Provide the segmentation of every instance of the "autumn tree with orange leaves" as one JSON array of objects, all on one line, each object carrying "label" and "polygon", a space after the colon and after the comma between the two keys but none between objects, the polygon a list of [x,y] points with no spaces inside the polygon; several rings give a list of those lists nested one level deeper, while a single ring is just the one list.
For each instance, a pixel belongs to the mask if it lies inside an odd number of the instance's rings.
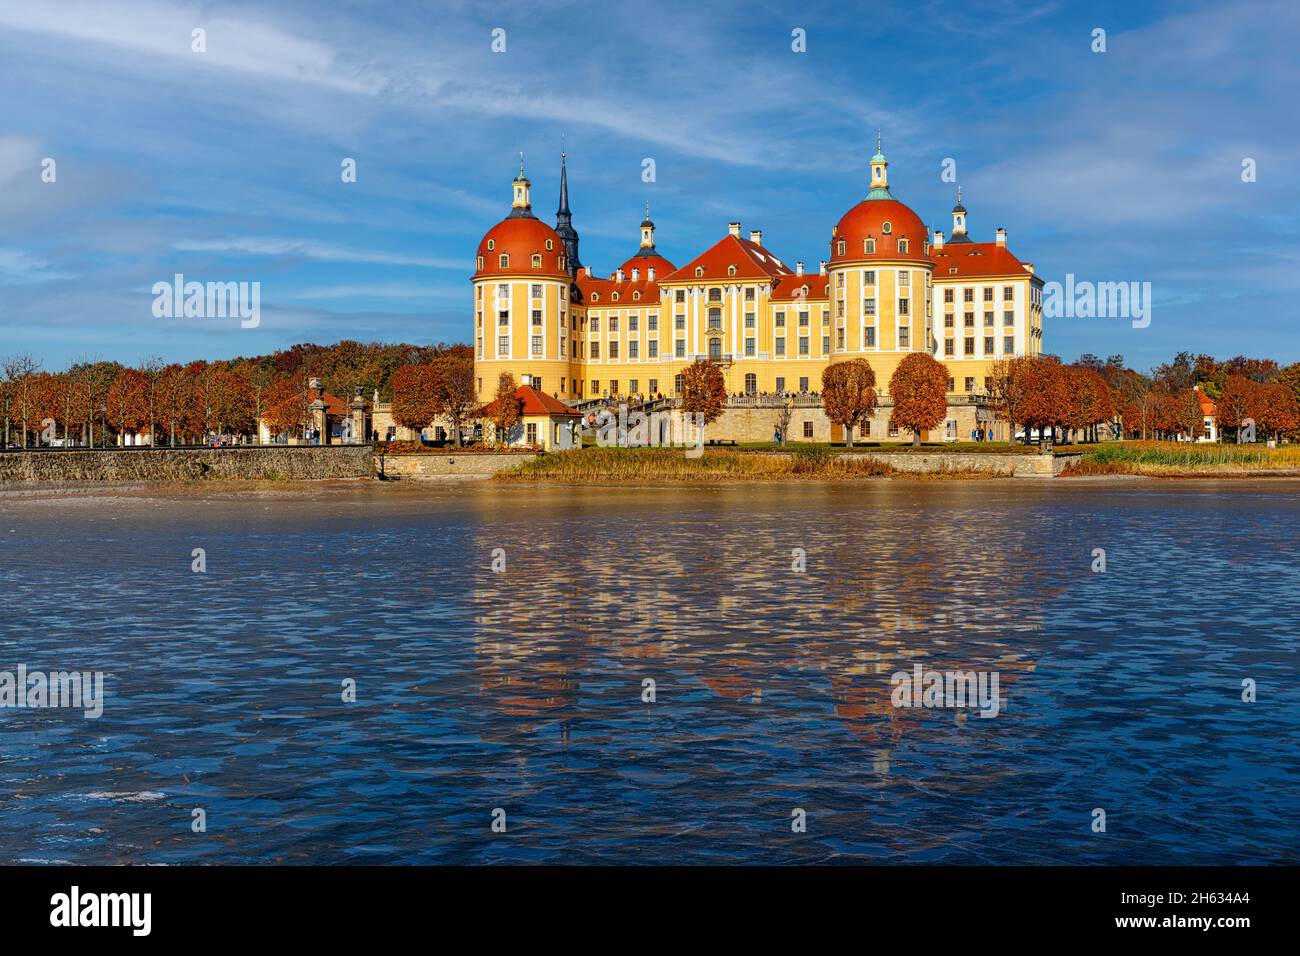
[{"label": "autumn tree with orange leaves", "polygon": [[720,367],[711,361],[698,360],[682,369],[681,401],[683,412],[699,416],[705,427],[722,415],[727,403],[727,394],[725,380]]},{"label": "autumn tree with orange leaves", "polygon": [[890,422],[895,427],[913,432],[913,446],[920,446],[922,431],[934,428],[944,420],[947,410],[947,388],[949,377],[947,367],[926,353],[912,352],[905,356],[891,377],[889,391],[893,404]]},{"label": "autumn tree with orange leaves", "polygon": [[851,361],[832,363],[822,372],[822,395],[825,412],[830,421],[844,427],[846,446],[853,447],[853,429],[869,420],[877,405],[878,396],[875,386],[876,377],[873,369],[865,359],[855,359]]},{"label": "autumn tree with orange leaves", "polygon": [[393,396],[392,401],[392,414],[394,422],[404,427],[420,431],[429,426],[437,415],[436,388],[437,371],[432,364],[406,364],[395,369],[391,378]]}]

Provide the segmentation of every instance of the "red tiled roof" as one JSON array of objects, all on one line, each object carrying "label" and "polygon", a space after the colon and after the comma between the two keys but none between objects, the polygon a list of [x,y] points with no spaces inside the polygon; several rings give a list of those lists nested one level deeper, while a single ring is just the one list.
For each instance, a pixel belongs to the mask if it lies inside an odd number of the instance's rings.
[{"label": "red tiled roof", "polygon": [[[732,278],[759,279],[789,275],[792,271],[772,253],[760,245],[729,233],[699,256],[669,275],[659,277],[659,281],[688,281],[703,278],[713,280]],[[735,266],[736,270],[734,276],[729,274],[730,266]],[[696,269],[703,267],[702,276],[696,276]]]},{"label": "red tiled roof", "polygon": [[676,267],[668,260],[659,254],[643,255],[639,252],[622,264],[621,268],[625,275],[630,277],[632,269],[638,269],[640,275],[643,279],[647,274],[648,269],[654,268],[657,279],[665,276],[674,271]]},{"label": "red tiled roof", "polygon": [[[349,413],[345,402],[340,398],[326,391],[323,396],[327,406],[327,415],[334,416],[345,416]],[[313,389],[308,389],[308,402],[310,403],[315,401],[317,397],[317,390]]]},{"label": "red tiled roof", "polygon": [[805,298],[809,300],[827,300],[829,296],[829,276],[813,273],[801,276],[793,275],[783,276],[774,283],[770,298],[774,301],[794,301],[801,290],[806,286],[807,290]]},{"label": "red tiled roof", "polygon": [[1196,392],[1203,414],[1208,417],[1213,417],[1216,412],[1216,406],[1213,400],[1197,387]]},{"label": "red tiled roof", "polygon": [[[584,271],[578,275],[576,282],[582,295],[582,300],[588,307],[637,307],[644,304],[657,305],[660,299],[657,281],[649,281],[642,276],[636,283],[630,279],[630,272],[625,272],[622,283],[612,278],[603,278],[587,275]],[[599,297],[596,301],[592,301],[593,292]],[[634,296],[637,292],[641,293],[639,300]],[[613,297],[616,292],[618,296],[617,302]]]},{"label": "red tiled roof", "polygon": [[[519,385],[514,394],[522,402],[522,415],[545,415],[565,417],[582,417],[579,413],[552,396],[539,391],[528,385]],[[485,417],[491,417],[498,407],[495,400],[482,407],[480,414]]]},{"label": "red tiled roof", "polygon": [[1024,276],[1029,270],[1005,246],[994,243],[970,243],[946,244],[942,249],[931,249],[931,257],[936,264],[932,275],[936,281],[951,277]]}]

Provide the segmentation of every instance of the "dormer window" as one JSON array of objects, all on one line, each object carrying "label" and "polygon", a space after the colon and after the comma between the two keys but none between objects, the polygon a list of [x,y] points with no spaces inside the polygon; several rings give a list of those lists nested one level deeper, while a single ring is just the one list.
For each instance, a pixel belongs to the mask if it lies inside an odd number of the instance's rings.
[{"label": "dormer window", "polygon": [[542,257],[540,253],[536,253],[531,256],[531,264],[533,269],[540,269],[542,266]]},{"label": "dormer window", "polygon": [[545,247],[547,251],[552,251],[553,247],[553,240],[547,239],[545,242]]},{"label": "dormer window", "polygon": [[875,241],[873,238],[864,239],[864,252],[867,254],[875,254]]},{"label": "dormer window", "polygon": [[476,260],[476,267],[478,271],[482,271],[484,268],[484,257],[478,256]]},{"label": "dormer window", "polygon": [[695,277],[703,277],[704,273],[704,270],[702,266],[696,268],[695,273]]},{"label": "dormer window", "polygon": [[641,293],[639,291],[635,291],[633,294],[633,299],[639,301],[641,297]]},{"label": "dormer window", "polygon": [[509,268],[509,254],[501,254],[499,257],[499,268]]},{"label": "dormer window", "polygon": [[[591,300],[593,303],[599,301],[599,293],[592,293]],[[597,327],[594,325],[595,320],[593,318],[593,329]]]},{"label": "dormer window", "polygon": [[620,297],[620,293],[614,292],[611,297],[612,301],[619,301]]},{"label": "dormer window", "polygon": [[728,268],[728,275],[732,276],[736,275],[736,266],[731,264]]},{"label": "dormer window", "polygon": [[558,257],[558,261],[559,271],[567,271],[567,258],[564,254]]},{"label": "dormer window", "polygon": [[490,238],[487,242],[487,251],[494,251],[495,247],[495,240]]},{"label": "dormer window", "polygon": [[888,235],[892,233],[892,223],[889,221],[885,221],[882,226],[882,233]]},{"label": "dormer window", "polygon": [[902,238],[898,239],[898,251],[901,253],[907,253],[909,249],[909,240]]},{"label": "dormer window", "polygon": [[843,240],[839,240],[837,243],[837,255],[841,256],[845,254],[846,250],[846,242]]}]

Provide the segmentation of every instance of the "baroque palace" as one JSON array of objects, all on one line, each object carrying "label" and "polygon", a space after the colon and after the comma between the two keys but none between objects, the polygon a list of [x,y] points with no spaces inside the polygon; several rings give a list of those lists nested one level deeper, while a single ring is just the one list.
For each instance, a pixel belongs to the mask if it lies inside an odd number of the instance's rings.
[{"label": "baroque palace", "polygon": [[[582,265],[569,202],[566,163],[562,154],[559,207],[554,229],[535,217],[521,160],[509,215],[487,232],[478,246],[473,285],[473,332],[479,400],[491,400],[501,371],[569,404],[613,397],[672,397],[684,366],[704,357],[722,366],[729,394],[741,397],[819,391],[822,371],[830,362],[867,358],[882,394],[882,424],[888,417],[887,382],[906,352],[926,350],[950,369],[950,415],[943,438],[970,438],[969,429],[991,423],[986,400],[990,365],[1000,359],[1041,352],[1043,283],[1031,264],[1011,254],[1003,228],[990,243],[971,241],[959,190],[950,236],[928,230],[916,213],[892,194],[878,138],[866,197],[847,211],[831,231],[828,257],[814,270],[797,261],[792,268],[766,245],[760,230],[744,235],[735,221],[713,246],[679,267],[658,251],[650,211],[640,226],[640,248],[608,277]],[[821,423],[790,436],[828,438]]]}]

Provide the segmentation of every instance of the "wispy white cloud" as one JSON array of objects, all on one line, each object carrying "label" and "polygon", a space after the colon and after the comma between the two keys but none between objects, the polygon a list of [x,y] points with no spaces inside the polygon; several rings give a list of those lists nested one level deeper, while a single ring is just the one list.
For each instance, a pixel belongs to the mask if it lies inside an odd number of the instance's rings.
[{"label": "wispy white cloud", "polygon": [[249,237],[205,240],[180,240],[172,244],[177,251],[218,253],[234,256],[261,257],[296,257],[331,262],[347,262],[438,269],[457,269],[463,271],[469,268],[469,260],[415,256],[376,250],[347,248],[309,240]]}]

